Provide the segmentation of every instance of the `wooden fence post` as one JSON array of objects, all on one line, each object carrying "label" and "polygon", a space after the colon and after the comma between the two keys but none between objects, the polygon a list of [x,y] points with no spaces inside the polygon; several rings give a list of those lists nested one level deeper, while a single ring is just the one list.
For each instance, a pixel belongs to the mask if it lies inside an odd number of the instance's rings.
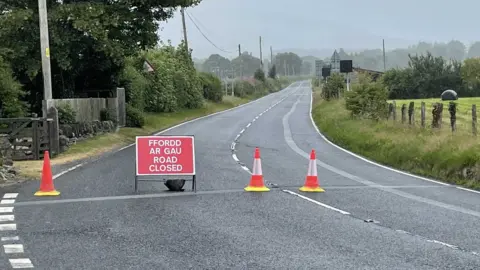
[{"label": "wooden fence post", "polygon": [[472,106],[472,131],[475,136],[477,135],[477,115],[476,106],[474,103]]},{"label": "wooden fence post", "polygon": [[401,111],[401,118],[402,124],[406,122],[406,119],[407,115],[406,117],[407,112],[405,111],[407,111],[406,104],[402,104]]},{"label": "wooden fence post", "polygon": [[408,110],[408,115],[409,125],[413,125],[414,123],[414,102],[410,102]]},{"label": "wooden fence post", "polygon": [[425,102],[421,102],[421,124],[422,128],[425,128],[426,124],[425,113],[426,113]]},{"label": "wooden fence post", "polygon": [[440,107],[439,116],[439,128],[442,128],[443,120],[443,103],[439,103],[439,109]]},{"label": "wooden fence post", "polygon": [[396,121],[396,115],[397,117],[396,110],[396,102],[394,101],[392,101],[393,108],[392,112],[393,116],[393,121]]},{"label": "wooden fence post", "polygon": [[456,130],[456,103],[454,102],[450,102],[449,104],[450,122],[452,132],[455,132]]},{"label": "wooden fence post", "polygon": [[432,117],[432,128],[440,128],[441,116],[441,103],[435,103],[433,104]]}]

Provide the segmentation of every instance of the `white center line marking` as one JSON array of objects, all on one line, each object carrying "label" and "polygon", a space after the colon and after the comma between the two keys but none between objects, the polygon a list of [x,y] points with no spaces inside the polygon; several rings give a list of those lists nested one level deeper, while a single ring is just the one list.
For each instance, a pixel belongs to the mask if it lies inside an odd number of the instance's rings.
[{"label": "white center line marking", "polygon": [[16,269],[27,268],[34,268],[32,263],[30,259],[26,258],[20,258],[18,259],[9,259],[9,261],[12,266],[12,268]]},{"label": "white center line marking", "polygon": [[10,221],[14,221],[14,215],[0,215],[0,222]]},{"label": "white center line marking", "polygon": [[6,193],[3,197],[3,198],[10,199],[16,198],[18,195],[18,193]]},{"label": "white center line marking", "polygon": [[289,190],[281,190],[284,192],[288,193],[292,195],[297,196],[310,202],[314,203],[318,205],[326,208],[340,213],[344,215],[350,215],[350,213],[336,208],[331,206],[317,201],[302,195],[301,195]]},{"label": "white center line marking", "polygon": [[4,245],[5,254],[19,253],[23,253],[24,251],[23,245],[21,244],[8,244]]},{"label": "white center line marking", "polygon": [[8,231],[15,230],[17,229],[16,224],[0,224],[0,231]]},{"label": "white center line marking", "polygon": [[11,236],[7,237],[1,237],[1,241],[17,241],[19,240],[19,236]]}]

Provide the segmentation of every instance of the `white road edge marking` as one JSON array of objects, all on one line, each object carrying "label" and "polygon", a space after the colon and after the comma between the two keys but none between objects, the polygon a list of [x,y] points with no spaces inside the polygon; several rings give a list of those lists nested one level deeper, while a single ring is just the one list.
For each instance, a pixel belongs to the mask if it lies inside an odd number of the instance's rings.
[{"label": "white road edge marking", "polygon": [[22,244],[6,244],[2,246],[4,246],[4,250],[6,254],[21,253],[25,252]]},{"label": "white road edge marking", "polygon": [[10,221],[14,221],[14,215],[0,215],[0,222]]},{"label": "white road edge marking", "polygon": [[470,189],[462,187],[456,186],[456,188],[462,190],[471,192],[475,193],[480,194],[480,191]]},{"label": "white road edge marking", "polygon": [[298,197],[313,203],[326,208],[340,213],[344,215],[350,215],[350,213],[331,206],[317,201],[305,196],[299,194],[289,190],[281,190],[284,192]]},{"label": "white road edge marking", "polygon": [[[394,172],[415,178],[426,181],[433,182],[438,184],[447,186],[451,186],[452,185],[446,183],[435,180],[434,180],[416,175],[399,170],[380,164],[365,158],[352,152],[345,149],[335,144],[326,138],[320,131],[316,125],[313,119],[312,113],[313,105],[313,91],[311,91],[310,106],[310,114],[309,112],[311,122],[313,126],[317,132],[322,138],[324,140],[331,145],[342,151],[351,155],[366,162],[377,166]],[[311,90],[311,84],[309,87],[310,87]]]},{"label": "white road edge marking", "polygon": [[17,259],[9,259],[10,265],[11,263],[12,268],[16,269],[29,268],[34,268],[32,263],[30,259],[26,258],[19,258]]}]

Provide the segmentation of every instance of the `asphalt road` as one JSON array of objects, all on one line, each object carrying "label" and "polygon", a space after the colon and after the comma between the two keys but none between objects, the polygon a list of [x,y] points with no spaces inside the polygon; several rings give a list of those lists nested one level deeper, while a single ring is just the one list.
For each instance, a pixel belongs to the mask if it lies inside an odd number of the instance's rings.
[{"label": "asphalt road", "polygon": [[[19,193],[14,210],[16,231],[0,231],[1,236],[19,236],[25,252],[20,254],[1,254],[0,269],[10,269],[8,258],[29,258],[36,269],[349,269],[480,269],[480,194],[475,193],[405,175],[373,165],[342,151],[323,140],[312,125],[309,114],[311,97],[309,82],[300,82],[248,105],[172,129],[167,134],[195,134],[199,193],[195,195],[185,192],[178,196],[165,191],[163,184],[140,184],[141,192],[145,197],[133,196],[135,154],[132,146],[57,177],[55,185],[62,193],[60,197],[39,199],[32,196],[39,183],[26,184],[13,191]],[[248,183],[250,175],[242,166],[252,168],[253,152],[255,146],[260,147],[265,180],[275,186],[267,193],[247,193],[242,190]],[[313,147],[317,152],[319,178],[326,192],[319,194],[305,194],[297,191],[304,181],[308,164],[308,154]],[[234,156],[229,148],[243,129],[241,136],[236,140]]]}]

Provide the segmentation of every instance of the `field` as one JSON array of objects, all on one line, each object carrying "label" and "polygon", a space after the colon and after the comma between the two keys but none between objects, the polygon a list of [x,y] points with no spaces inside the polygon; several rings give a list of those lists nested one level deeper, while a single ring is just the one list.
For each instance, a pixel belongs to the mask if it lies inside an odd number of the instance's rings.
[{"label": "field", "polygon": [[[478,103],[480,107],[480,98],[470,99],[460,99],[457,114],[458,121],[457,125],[458,131],[453,134],[449,128],[448,102],[444,102],[443,125],[442,130],[434,130],[430,128],[432,118],[431,109],[435,99],[419,100],[414,100],[416,109],[415,126],[410,126],[406,124],[401,124],[401,112],[400,108],[403,103],[408,104],[410,100],[397,100],[397,122],[392,120],[376,122],[364,119],[353,119],[345,108],[345,103],[344,99],[327,102],[322,100],[317,91],[314,101],[313,117],[320,130],[331,140],[341,146],[368,158],[396,168],[445,181],[462,185],[473,188],[480,188],[480,149],[479,138],[471,134],[471,104]],[[426,129],[420,127],[420,101],[426,101]]]},{"label": "field", "polygon": [[[420,117],[421,113],[420,110],[421,102],[425,102],[426,108],[426,126],[431,125],[432,117],[433,104],[439,102],[443,103],[443,107],[442,122],[443,131],[450,131],[449,127],[450,125],[450,115],[448,109],[449,101],[442,101],[438,98],[439,99],[425,99],[403,100],[395,100],[397,107],[397,120],[401,120],[401,105],[406,104],[408,109],[409,103],[413,101],[415,105],[415,122],[418,127],[420,124]],[[457,103],[457,112],[456,116],[457,120],[457,131],[460,133],[472,133],[472,105],[476,104],[478,108],[477,110],[480,110],[480,97],[475,97],[473,98],[460,98],[454,103]],[[480,112],[477,112],[477,116],[480,113]]]}]

